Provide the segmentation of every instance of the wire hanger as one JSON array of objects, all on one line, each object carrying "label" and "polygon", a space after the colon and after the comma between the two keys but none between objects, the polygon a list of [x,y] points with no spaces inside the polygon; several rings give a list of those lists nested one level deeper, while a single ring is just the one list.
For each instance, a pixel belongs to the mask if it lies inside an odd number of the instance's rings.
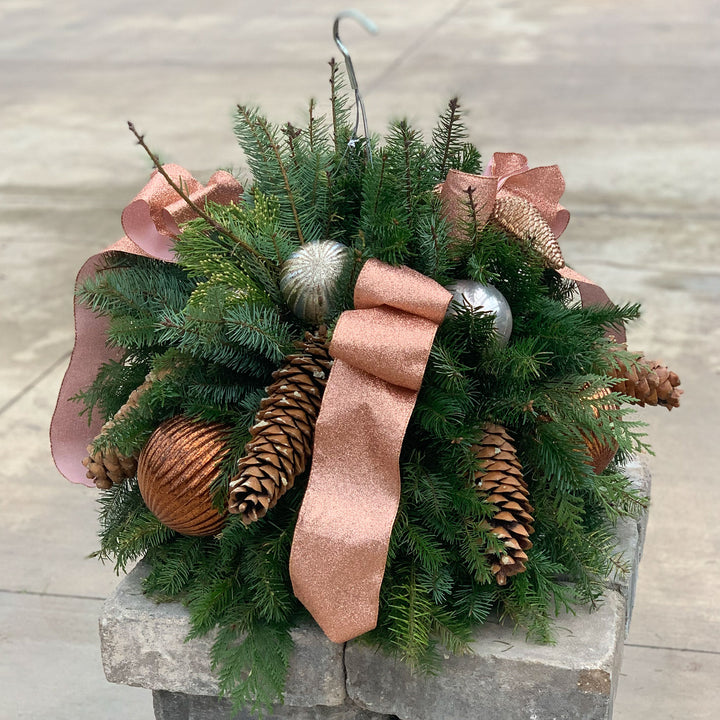
[{"label": "wire hanger", "polygon": [[366,141],[366,151],[369,162],[372,166],[372,152],[366,112],[364,101],[361,95],[349,51],[339,37],[339,24],[341,19],[346,17],[355,19],[360,24],[371,34],[377,34],[379,28],[368,18],[358,10],[350,9],[341,12],[336,16],[333,26],[333,35],[335,43],[344,57],[349,83],[355,94],[356,115],[355,124],[348,147],[353,147],[359,138],[357,134],[361,116],[362,118],[363,130]]}]

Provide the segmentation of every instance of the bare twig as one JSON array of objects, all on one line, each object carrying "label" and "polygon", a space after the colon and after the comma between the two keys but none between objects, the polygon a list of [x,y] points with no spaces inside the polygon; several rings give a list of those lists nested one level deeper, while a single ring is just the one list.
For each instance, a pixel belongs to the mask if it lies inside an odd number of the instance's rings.
[{"label": "bare twig", "polygon": [[143,136],[136,129],[132,122],[128,120],[128,127],[135,137],[138,143],[145,151],[148,155],[158,171],[172,188],[198,216],[202,218],[217,231],[263,262],[266,259],[257,251],[211,217],[193,201],[181,186],[173,180],[164,168],[159,159],[146,143]]},{"label": "bare twig", "polygon": [[295,147],[295,140],[302,134],[302,130],[294,127],[289,121],[281,130],[287,137],[288,147],[290,151],[291,158],[296,169],[299,169],[299,163],[297,159]]},{"label": "bare twig", "polygon": [[315,151],[315,121],[314,112],[316,105],[315,100],[311,98],[309,104],[309,121],[308,126],[309,146],[311,151]]}]

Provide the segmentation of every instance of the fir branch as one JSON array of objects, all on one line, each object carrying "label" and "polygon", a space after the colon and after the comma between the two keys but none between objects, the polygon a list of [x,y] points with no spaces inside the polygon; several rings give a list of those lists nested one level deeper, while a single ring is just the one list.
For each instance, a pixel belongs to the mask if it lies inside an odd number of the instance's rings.
[{"label": "fir branch", "polygon": [[383,188],[383,184],[385,176],[385,172],[387,161],[387,153],[382,152],[379,173],[379,177],[374,194],[373,214],[376,214],[378,210],[378,206]]},{"label": "fir branch", "polygon": [[141,557],[153,548],[160,547],[176,536],[174,532],[165,526],[148,510],[143,501],[136,482],[130,481],[129,483],[116,485],[101,493],[99,500],[100,504],[100,549],[91,555],[103,561],[110,560],[114,561],[114,569],[117,574],[125,570],[128,563]]},{"label": "fir branch", "polygon": [[[264,258],[264,262],[256,262],[254,258],[237,252],[236,246],[224,236],[209,231],[202,219],[192,220],[185,224],[175,246],[178,261],[195,280],[209,280],[216,284],[223,283],[234,288],[237,297],[257,297],[258,291],[278,304],[283,301],[278,285],[278,265],[298,246],[281,231],[273,202],[266,203],[258,197],[252,209],[236,206],[221,206],[208,203],[208,210],[229,226]],[[272,259],[272,254],[277,256],[277,264]]]},{"label": "fir branch", "polygon": [[452,279],[451,268],[453,263],[449,246],[450,240],[449,225],[441,215],[440,201],[437,197],[432,203],[432,211],[421,218],[417,228],[417,239],[418,269],[441,284],[446,285],[450,283]]},{"label": "fir branch", "polygon": [[150,556],[151,560],[151,570],[143,584],[144,591],[159,598],[172,599],[187,589],[191,584],[196,568],[202,564],[204,557],[204,545],[206,541],[201,538],[193,537],[180,537],[173,544],[154,549]]},{"label": "fir branch", "polygon": [[331,94],[330,95],[332,126],[332,134],[335,154],[339,156],[344,148],[344,142],[340,139],[341,129],[347,124],[347,110],[346,101],[342,92],[344,85],[339,63],[337,63],[333,57],[329,62],[330,70],[330,77],[329,81]]},{"label": "fir branch", "polygon": [[436,164],[436,173],[439,180],[445,179],[449,168],[449,162],[452,152],[457,153],[457,144],[465,135],[462,128],[459,124],[459,99],[455,97],[450,100],[446,111],[441,117],[438,125],[433,133],[433,147]]},{"label": "fir branch", "polygon": [[479,584],[472,582],[468,582],[454,591],[453,601],[453,607],[460,615],[466,617],[474,623],[480,624],[484,622],[495,605],[497,598],[497,589],[490,584]]},{"label": "fir branch", "polygon": [[[219,318],[196,312],[189,313],[168,313],[161,321],[162,332],[161,339],[165,342],[176,347],[193,358],[223,365],[239,373],[246,373],[257,378],[267,378],[272,368],[267,358],[259,356],[254,349],[264,345],[263,335],[253,340],[259,344],[249,347],[240,346],[228,337],[228,325]],[[240,320],[238,324],[240,330],[248,330],[247,324]],[[247,341],[253,336],[249,333],[244,336]]]},{"label": "fir branch", "polygon": [[[187,602],[190,613],[191,629],[186,640],[202,637],[214,629],[226,616],[229,608],[237,605],[241,592],[236,578],[225,575],[216,577],[209,576],[203,583],[194,582],[189,589],[187,595]],[[153,588],[148,588],[149,592]]]},{"label": "fir branch", "polygon": [[413,144],[413,139],[406,121],[401,121],[398,127],[401,133],[402,137],[404,169],[405,191],[405,200],[408,217],[413,217],[414,201],[413,193],[411,149]]},{"label": "fir branch", "polygon": [[272,361],[278,363],[291,352],[294,340],[292,329],[287,323],[282,322],[279,314],[275,308],[257,304],[239,304],[229,308],[225,318],[229,340],[237,345],[262,355]]},{"label": "fir branch", "polygon": [[295,199],[281,151],[267,120],[258,114],[251,112],[246,106],[237,105],[238,112],[245,124],[257,138],[257,143],[273,157],[281,176],[285,192],[285,198],[289,204],[293,219],[295,231],[301,246],[305,241],[299,217]]},{"label": "fir branch", "polygon": [[455,587],[455,579],[452,573],[452,565],[449,563],[433,572],[420,571],[418,578],[419,585],[428,592],[432,599],[434,604],[439,608],[447,605]]},{"label": "fir branch", "polygon": [[481,174],[483,169],[482,164],[482,157],[477,147],[472,142],[467,142],[462,145],[457,163],[457,168],[463,172],[476,175]]},{"label": "fir branch", "polygon": [[470,644],[473,639],[472,630],[464,620],[455,616],[451,611],[443,610],[436,606],[432,610],[432,616],[431,630],[445,648],[454,655],[468,655],[473,654]]},{"label": "fir branch", "polygon": [[274,155],[283,179],[284,186],[293,216],[298,237],[301,245],[305,243],[292,188],[291,188],[287,172],[279,148],[272,137],[267,122],[262,118],[258,118],[259,128],[265,133],[268,144]]},{"label": "fir branch", "polygon": [[280,563],[277,557],[268,552],[266,544],[261,541],[252,544],[245,553],[241,570],[254,611],[266,623],[280,623],[285,622],[296,606],[297,601],[290,590],[290,584],[287,580],[286,558],[281,558]]},{"label": "fir branch", "polygon": [[435,667],[431,638],[433,622],[433,605],[426,592],[422,590],[417,581],[417,571],[411,564],[406,573],[400,576],[400,581],[390,593],[384,603],[388,613],[388,619],[392,621],[389,640],[396,654],[413,668],[421,668],[432,673]]},{"label": "fir branch", "polygon": [[398,526],[399,540],[405,547],[409,554],[415,558],[420,566],[430,574],[437,573],[447,564],[449,557],[447,552],[432,534],[427,530],[416,524],[409,522],[406,517],[400,515],[397,520]]},{"label": "fir branch", "polygon": [[247,621],[221,625],[211,651],[211,665],[218,675],[221,694],[230,697],[237,712],[243,709],[256,713],[270,710],[273,704],[282,700],[292,643],[289,624],[275,625]]},{"label": "fir branch", "polygon": [[103,421],[109,420],[127,401],[132,391],[141,385],[150,369],[150,358],[145,356],[139,356],[134,352],[126,352],[119,361],[110,361],[104,364],[99,368],[97,376],[89,387],[81,391],[71,399],[76,402],[82,402],[84,406],[79,415],[87,413],[88,425],[92,422],[93,413],[98,410]]}]

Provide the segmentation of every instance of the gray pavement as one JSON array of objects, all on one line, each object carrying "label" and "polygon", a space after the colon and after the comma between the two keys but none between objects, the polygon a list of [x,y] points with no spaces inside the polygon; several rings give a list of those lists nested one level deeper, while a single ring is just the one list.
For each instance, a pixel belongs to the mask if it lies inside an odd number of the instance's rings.
[{"label": "gray pavement", "polygon": [[[716,717],[720,694],[719,528],[716,520],[720,491],[714,477],[720,456],[716,425],[720,367],[720,220],[718,178],[720,163],[720,6],[712,0],[471,1],[420,0],[413,4],[358,0],[353,3],[376,21],[382,33],[373,38],[349,21],[343,26],[375,130],[400,113],[428,129],[451,93],[462,94],[476,142],[487,156],[494,150],[520,150],[536,165],[558,162],[568,183],[564,202],[573,215],[561,245],[570,264],[602,284],[615,301],[641,300],[645,318],[629,331],[630,346],[666,360],[681,376],[686,393],[679,411],[643,410],[658,457],[653,460],[653,505],[615,713],[618,720]],[[124,127],[131,118],[165,159],[183,164],[204,181],[216,167],[243,167],[230,127],[234,102],[260,102],[272,117],[299,120],[307,97],[326,98],[326,60],[336,52],[329,34],[332,18],[343,5],[322,0],[254,4],[216,0],[208,11],[187,1],[93,3],[89,0],[4,0],[0,8],[0,264],[2,361],[0,374],[0,719],[152,718],[149,692],[106,684],[100,666],[96,622],[101,600],[117,582],[112,570],[84,557],[95,548],[94,492],[67,484],[52,467],[46,440],[49,419],[73,338],[70,297],[74,274],[87,256],[120,237],[119,213],[145,181],[150,167]]]}]

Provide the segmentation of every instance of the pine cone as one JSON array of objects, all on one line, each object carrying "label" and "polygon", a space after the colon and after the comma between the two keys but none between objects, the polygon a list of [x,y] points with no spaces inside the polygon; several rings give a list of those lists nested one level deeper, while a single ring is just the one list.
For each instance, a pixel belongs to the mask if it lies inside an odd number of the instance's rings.
[{"label": "pine cone", "polygon": [[[613,442],[611,445],[604,444],[594,435],[585,436],[585,441],[592,460],[592,465],[596,474],[601,474],[613,459],[618,449],[618,444]],[[600,399],[609,395],[612,391],[607,388],[603,388],[587,398],[593,400]],[[615,410],[619,407],[614,404],[601,406],[606,410]],[[599,417],[599,412],[596,406],[593,406],[593,412],[596,418]]]},{"label": "pine cone", "polygon": [[280,369],[273,374],[274,381],[267,389],[268,396],[262,402],[251,431],[251,439],[245,447],[245,456],[238,462],[238,474],[230,481],[229,512],[241,515],[242,522],[249,524],[264,516],[293,485],[295,478],[305,470],[311,455],[315,424],[332,362],[328,350],[326,327],[321,327],[314,336],[307,332],[303,342],[296,343],[301,352],[288,356]]},{"label": "pine cone", "polygon": [[[106,448],[93,453],[93,445],[88,445],[87,450],[90,455],[83,459],[82,463],[87,469],[86,477],[93,479],[96,486],[100,489],[107,489],[112,487],[113,483],[118,484],[129,478],[134,477],[137,471],[137,458],[133,456],[128,457],[119,453],[116,448]],[[103,431],[112,426],[104,425]]]},{"label": "pine cone", "polygon": [[137,456],[126,456],[118,452],[117,448],[111,446],[94,452],[93,447],[116,423],[124,418],[130,411],[138,406],[140,397],[153,383],[166,375],[170,370],[165,370],[157,373],[151,372],[147,375],[142,385],[132,391],[127,401],[110,420],[103,425],[99,434],[87,448],[88,456],[81,461],[87,469],[86,477],[93,480],[99,489],[109,489],[113,483],[118,484],[129,478],[134,477],[137,471]]},{"label": "pine cone", "polygon": [[636,361],[629,368],[621,363],[618,369],[614,374],[621,380],[613,386],[613,390],[638,399],[640,406],[650,405],[654,406],[659,405],[665,406],[670,411],[674,407],[679,407],[679,399],[683,391],[678,388],[680,380],[677,374],[671,371],[659,361],[645,359],[643,355],[639,354]]},{"label": "pine cone", "polygon": [[504,542],[506,549],[505,554],[490,554],[491,568],[499,585],[506,585],[507,578],[525,571],[526,551],[533,546],[528,536],[534,532],[532,515],[533,509],[528,500],[529,493],[511,436],[502,426],[487,423],[484,427],[484,436],[478,445],[472,446],[482,465],[475,474],[475,483],[478,491],[488,503],[495,505],[498,509],[490,522],[492,532]]},{"label": "pine cone", "polygon": [[565,262],[559,244],[552,230],[535,206],[528,201],[515,195],[508,194],[498,197],[495,202],[493,217],[499,224],[521,240],[529,242],[532,247],[544,257],[546,266],[557,270],[565,266]]}]

